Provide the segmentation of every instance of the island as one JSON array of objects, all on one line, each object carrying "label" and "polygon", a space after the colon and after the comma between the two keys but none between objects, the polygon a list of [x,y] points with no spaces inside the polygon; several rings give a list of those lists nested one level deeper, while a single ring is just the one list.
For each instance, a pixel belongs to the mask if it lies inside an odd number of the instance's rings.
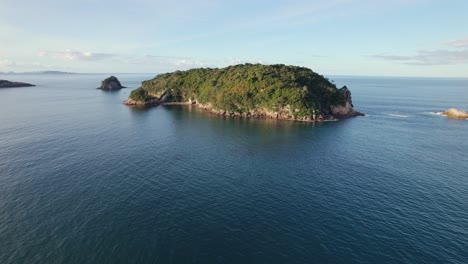
[{"label": "island", "polygon": [[96,89],[99,89],[107,91],[112,91],[119,90],[126,87],[121,85],[120,81],[115,76],[111,76],[105,79],[101,82],[101,86]]},{"label": "island", "polygon": [[460,110],[454,108],[450,108],[443,112],[441,114],[447,117],[447,118],[456,119],[468,119],[468,112]]},{"label": "island", "polygon": [[155,78],[143,82],[140,88],[132,91],[124,103],[128,105],[144,106],[164,104],[189,104],[223,116],[244,117],[255,117],[307,121],[311,122],[327,120],[333,120],[364,115],[354,110],[350,90],[345,86],[339,89],[331,81],[308,68],[298,66],[250,64],[242,64],[223,68],[200,68],[157,75]]},{"label": "island", "polygon": [[27,83],[19,82],[13,82],[5,80],[0,80],[0,88],[7,88],[24,87],[31,87],[35,86],[35,85]]}]

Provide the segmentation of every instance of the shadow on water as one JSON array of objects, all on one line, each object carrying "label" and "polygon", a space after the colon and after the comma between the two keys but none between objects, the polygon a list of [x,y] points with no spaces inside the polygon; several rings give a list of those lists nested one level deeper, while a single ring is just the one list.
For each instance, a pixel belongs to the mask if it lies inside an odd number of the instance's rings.
[{"label": "shadow on water", "polygon": [[96,88],[96,89],[101,91],[102,93],[109,94],[115,94],[120,93],[122,89],[126,89],[124,88],[116,90],[103,90],[99,88]]},{"label": "shadow on water", "polygon": [[217,141],[222,142],[237,142],[238,145],[245,145],[249,148],[254,147],[258,150],[272,151],[272,148],[279,150],[283,148],[290,148],[294,145],[303,145],[310,141],[314,141],[320,138],[322,143],[340,135],[345,129],[339,129],[345,127],[346,120],[338,122],[332,122],[314,123],[295,121],[271,119],[228,117],[220,116],[200,109],[194,106],[176,106],[173,105],[160,107],[170,114],[175,122],[175,133],[182,137],[186,135],[191,134],[195,131],[200,134],[207,135],[211,135],[213,142]]},{"label": "shadow on water", "polygon": [[130,105],[124,105],[128,110],[131,116],[134,117],[138,117],[139,119],[143,118],[145,119],[149,119],[152,115],[152,114],[162,110],[158,107],[150,106]]}]

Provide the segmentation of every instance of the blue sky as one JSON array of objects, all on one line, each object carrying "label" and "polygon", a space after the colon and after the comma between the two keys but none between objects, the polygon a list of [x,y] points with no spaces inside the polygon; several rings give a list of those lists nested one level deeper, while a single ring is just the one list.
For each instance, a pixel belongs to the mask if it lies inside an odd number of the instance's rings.
[{"label": "blue sky", "polygon": [[232,1],[200,0],[196,1],[122,0],[60,0],[0,0],[0,71],[15,71],[58,70],[78,72],[136,72],[155,73],[199,67],[220,67],[241,63],[279,63],[305,66],[325,75],[408,76],[445,77],[468,77],[468,1],[404,0],[382,1],[378,0],[278,1]]}]

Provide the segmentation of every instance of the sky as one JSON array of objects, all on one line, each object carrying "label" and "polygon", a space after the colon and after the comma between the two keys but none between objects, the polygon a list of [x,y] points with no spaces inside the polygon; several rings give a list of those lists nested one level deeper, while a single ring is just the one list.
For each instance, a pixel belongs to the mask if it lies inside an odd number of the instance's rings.
[{"label": "sky", "polygon": [[242,63],[282,64],[304,66],[324,75],[453,77],[468,77],[468,0],[385,0],[269,1],[239,0],[235,1],[199,0],[164,0],[67,0],[0,0],[0,72],[13,71],[17,72],[53,70],[90,73],[160,73],[199,67],[222,67]]}]

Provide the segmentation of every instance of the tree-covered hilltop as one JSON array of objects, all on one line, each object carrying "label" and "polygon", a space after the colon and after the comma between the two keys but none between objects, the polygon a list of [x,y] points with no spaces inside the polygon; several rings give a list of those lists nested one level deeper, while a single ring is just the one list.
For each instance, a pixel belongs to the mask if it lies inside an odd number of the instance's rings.
[{"label": "tree-covered hilltop", "polygon": [[[277,118],[303,119],[317,114],[331,115],[335,114],[333,108],[345,108],[348,102],[353,113],[349,92],[348,88],[339,89],[327,79],[307,68],[295,66],[277,65],[243,64],[219,69],[201,68],[157,75],[154,79],[143,82],[141,87],[131,92],[127,104],[145,104],[145,102],[193,102],[218,112],[239,115],[260,115],[264,114],[268,116],[275,114]],[[341,112],[340,115],[347,115],[352,113]]]}]

